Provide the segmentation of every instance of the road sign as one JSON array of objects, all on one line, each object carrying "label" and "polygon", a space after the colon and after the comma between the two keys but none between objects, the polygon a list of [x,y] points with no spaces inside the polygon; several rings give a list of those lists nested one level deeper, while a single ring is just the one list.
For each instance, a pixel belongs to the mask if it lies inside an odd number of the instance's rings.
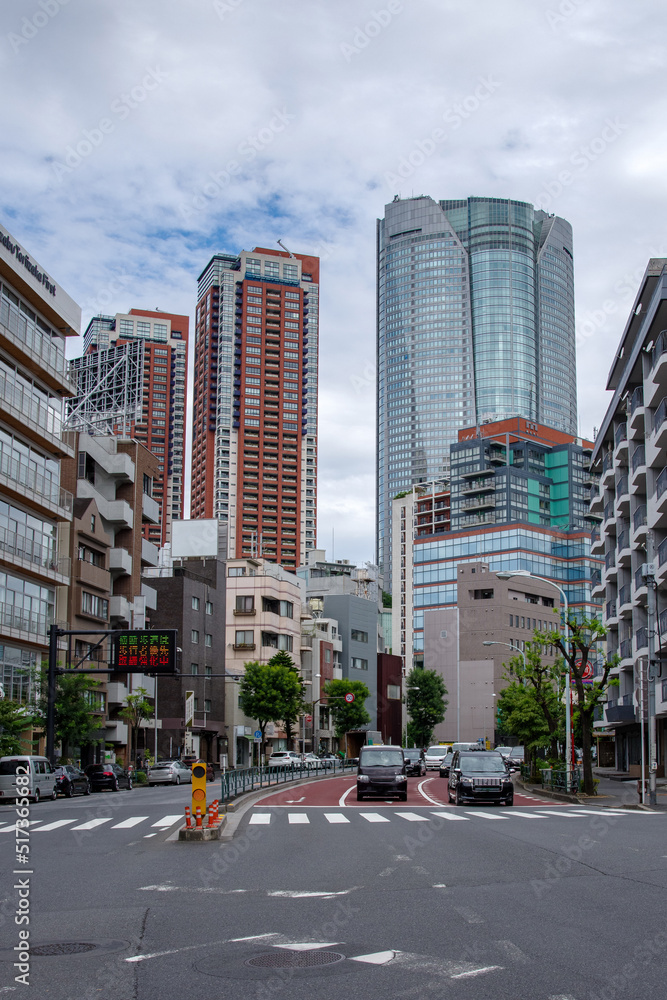
[{"label": "road sign", "polygon": [[305,718],[305,722],[308,724],[312,723],[312,715],[306,715]]},{"label": "road sign", "polygon": [[355,698],[354,694],[350,692],[351,693],[346,693],[346,695],[344,696],[346,703],[350,704],[354,702]]},{"label": "road sign", "polygon": [[135,630],[118,631],[111,636],[111,667],[117,672],[138,672],[174,675],[176,665],[176,630]]},{"label": "road sign", "polygon": [[256,730],[254,733],[254,739],[257,740],[261,740],[262,735],[261,730]]},{"label": "road sign", "polygon": [[185,727],[186,729],[193,725],[194,715],[194,691],[185,691]]}]

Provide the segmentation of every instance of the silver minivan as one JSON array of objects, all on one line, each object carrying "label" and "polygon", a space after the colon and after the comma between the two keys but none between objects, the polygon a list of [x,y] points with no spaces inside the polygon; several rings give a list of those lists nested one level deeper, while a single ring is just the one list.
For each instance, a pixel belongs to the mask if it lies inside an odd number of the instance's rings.
[{"label": "silver minivan", "polygon": [[46,757],[32,755],[11,755],[0,757],[0,801],[24,797],[32,798],[36,802],[45,798],[57,799],[56,777],[49,761]]}]

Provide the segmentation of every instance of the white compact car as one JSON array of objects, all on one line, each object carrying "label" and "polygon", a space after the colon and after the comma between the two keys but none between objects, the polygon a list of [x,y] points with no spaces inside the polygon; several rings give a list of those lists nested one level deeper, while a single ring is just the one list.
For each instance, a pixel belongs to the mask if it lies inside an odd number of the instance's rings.
[{"label": "white compact car", "polygon": [[151,765],[147,771],[147,779],[149,787],[158,784],[171,784],[192,783],[192,771],[190,767],[180,761],[166,761]]},{"label": "white compact car", "polygon": [[426,770],[439,770],[441,763],[448,752],[451,751],[451,745],[437,745],[428,747],[425,752],[424,761],[426,766]]}]

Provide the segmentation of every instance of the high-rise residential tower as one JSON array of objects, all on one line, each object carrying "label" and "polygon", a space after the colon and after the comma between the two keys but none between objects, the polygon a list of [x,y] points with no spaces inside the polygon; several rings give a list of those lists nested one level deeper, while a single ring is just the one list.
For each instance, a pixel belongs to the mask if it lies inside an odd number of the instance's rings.
[{"label": "high-rise residential tower", "polygon": [[196,318],[193,419],[192,518],[217,518],[227,523],[228,557],[260,556],[294,571],[316,541],[316,506],[319,258],[255,247],[238,255],[214,254],[199,278]]},{"label": "high-rise residential tower", "polygon": [[[187,316],[132,308],[129,313],[92,317],[84,335],[85,357],[72,362],[73,371],[78,374],[80,388],[93,354],[100,357],[92,376],[93,387],[105,386],[105,394],[102,404],[111,419],[110,427],[125,436],[129,435],[144,444],[158,459],[158,474],[153,483],[153,495],[161,507],[161,522],[144,527],[145,537],[158,546],[171,541],[171,524],[174,519],[182,519],[184,514],[184,488],[183,481],[189,320]],[[133,419],[116,426],[113,417],[114,396],[124,397],[117,400],[118,412],[131,394],[130,382],[136,378],[141,393]],[[100,389],[88,408],[85,401],[81,404],[81,417],[90,417],[93,410],[100,405]],[[128,370],[120,368],[120,359],[124,345],[128,345]],[[115,369],[120,375],[114,378],[111,374]]]},{"label": "high-rise residential tower", "polygon": [[572,235],[570,224],[520,201],[486,198],[435,201],[427,195],[403,200],[398,197],[385,207],[385,216],[377,225],[378,311],[378,382],[377,533],[378,557],[388,584],[391,561],[391,500],[398,492],[448,474],[449,447],[462,427],[516,415],[573,435],[577,430]]}]

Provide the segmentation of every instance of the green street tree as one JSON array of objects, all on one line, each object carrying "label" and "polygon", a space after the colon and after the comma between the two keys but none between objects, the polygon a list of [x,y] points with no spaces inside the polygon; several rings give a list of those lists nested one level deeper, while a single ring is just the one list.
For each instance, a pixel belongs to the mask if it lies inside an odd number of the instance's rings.
[{"label": "green street tree", "polygon": [[294,738],[295,727],[299,718],[305,710],[304,695],[304,688],[296,666],[288,652],[281,650],[269,659],[269,666],[283,667],[292,672],[297,678],[299,682],[298,688],[293,684],[293,679],[286,675],[281,674],[280,678],[284,676],[287,681],[287,687],[283,687],[284,705],[284,713],[281,719],[285,729],[288,747],[292,746]]},{"label": "green street tree", "polygon": [[0,701],[0,756],[15,754],[23,754],[35,752],[31,746],[26,746],[26,741],[21,741],[21,736],[26,734],[28,743],[30,739],[30,730],[36,725],[41,725],[41,716],[27,706],[15,701],[5,699]]},{"label": "green street tree", "polygon": [[409,718],[407,740],[418,746],[428,746],[432,739],[434,727],[444,720],[446,709],[449,703],[445,697],[448,693],[442,677],[435,671],[418,668],[411,670],[406,679],[406,705]]},{"label": "green street tree", "polygon": [[[363,682],[344,679],[335,679],[328,682],[325,686],[325,694],[329,700],[328,704],[333,718],[336,738],[340,739],[348,732],[360,729],[371,721],[371,717],[365,707],[365,701],[371,696],[368,688]],[[355,700],[349,703],[344,700],[344,696],[351,693],[355,695]]]},{"label": "green street tree", "polygon": [[143,720],[153,717],[154,711],[153,706],[147,699],[147,690],[140,686],[134,693],[127,696],[125,706],[118,715],[131,725],[131,759],[136,765],[138,731]]},{"label": "green street tree", "polygon": [[[543,717],[546,735],[541,725],[533,738],[525,739],[523,744],[532,759],[534,749],[547,747],[551,758],[558,759],[558,742],[562,741],[564,730],[564,712],[563,695],[565,683],[565,665],[560,657],[554,664],[542,663],[542,643],[536,640],[526,643],[525,656],[525,668],[523,657],[517,656],[510,659],[510,672],[505,674],[505,679],[523,687],[527,696],[533,699]],[[510,720],[503,718],[509,727],[506,731],[518,734],[518,730],[511,728]]]},{"label": "green street tree", "polygon": [[[75,748],[96,742],[95,734],[100,728],[99,721],[94,712],[90,698],[90,692],[99,687],[100,682],[79,670],[67,669],[57,675],[56,679],[55,712],[55,740],[61,744],[61,754],[63,759],[72,756]],[[40,728],[45,728],[47,712],[47,675],[45,669],[41,674],[40,709]]]},{"label": "green street tree", "polygon": [[[595,709],[601,703],[606,691],[610,670],[621,661],[617,654],[610,658],[598,652],[598,644],[605,642],[608,631],[597,618],[568,616],[569,638],[568,643],[560,630],[534,633],[536,641],[557,646],[565,661],[565,668],[570,670],[571,685],[575,694],[575,706],[578,711],[582,743],[583,790],[586,795],[593,795],[595,789],[591,756],[593,724]],[[584,678],[595,661],[601,661],[601,668],[592,683],[585,683]]]},{"label": "green street tree", "polygon": [[239,703],[242,710],[250,719],[257,720],[261,735],[261,752],[264,751],[266,725],[270,722],[278,722],[284,720],[286,715],[293,715],[297,705],[301,705],[303,696],[303,684],[293,664],[287,665],[277,653],[273,659],[279,661],[275,663],[260,664],[257,660],[245,663],[245,672],[239,686]]}]

